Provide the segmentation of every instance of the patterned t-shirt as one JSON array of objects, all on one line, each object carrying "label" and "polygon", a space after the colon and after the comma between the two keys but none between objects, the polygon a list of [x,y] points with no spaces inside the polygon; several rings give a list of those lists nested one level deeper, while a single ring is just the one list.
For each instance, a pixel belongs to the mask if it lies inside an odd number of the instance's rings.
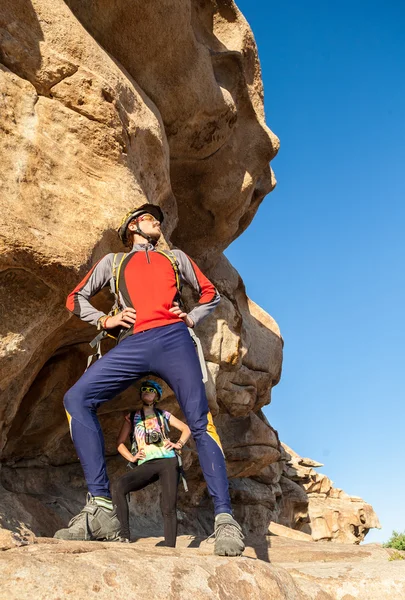
[{"label": "patterned t-shirt", "polygon": [[[145,439],[145,430],[140,411],[136,411],[134,417],[134,433],[136,442],[138,447],[138,451],[143,449],[145,453],[145,458],[138,461],[138,466],[149,460],[164,458],[171,458],[176,456],[174,450],[164,448],[164,440],[158,443],[146,444]],[[151,431],[154,430],[161,433],[161,428],[159,425],[156,415],[145,415],[145,426],[147,431]],[[162,411],[163,418],[168,424],[172,414],[167,411]]]}]

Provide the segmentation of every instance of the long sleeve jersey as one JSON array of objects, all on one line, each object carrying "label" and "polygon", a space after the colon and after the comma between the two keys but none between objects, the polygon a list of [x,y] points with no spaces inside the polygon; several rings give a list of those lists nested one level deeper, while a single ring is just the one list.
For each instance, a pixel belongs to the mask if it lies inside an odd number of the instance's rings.
[{"label": "long sleeve jersey", "polygon": [[[135,333],[181,321],[179,317],[169,311],[178,296],[175,273],[172,265],[168,258],[157,252],[152,244],[137,244],[125,257],[121,265],[118,283],[120,309],[131,307],[136,310],[136,321],[131,333]],[[113,262],[114,254],[110,253],[97,262],[73,291],[69,294],[66,304],[67,308],[82,320],[95,325],[105,313],[98,310],[90,303],[90,298],[106,286],[110,286],[113,278]],[[181,280],[189,284],[199,294],[199,303],[189,314],[195,325],[201,322],[219,303],[220,297],[215,287],[205,276],[193,260],[180,250],[176,249],[171,251],[176,257]]]}]

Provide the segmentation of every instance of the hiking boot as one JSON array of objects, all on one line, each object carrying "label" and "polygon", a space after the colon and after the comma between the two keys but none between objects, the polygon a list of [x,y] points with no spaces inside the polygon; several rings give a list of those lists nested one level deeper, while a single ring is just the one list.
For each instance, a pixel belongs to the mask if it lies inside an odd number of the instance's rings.
[{"label": "hiking boot", "polygon": [[237,556],[241,555],[245,547],[243,541],[244,537],[240,526],[233,518],[230,514],[225,513],[221,513],[215,516],[215,547],[214,551],[216,555],[223,556]]},{"label": "hiking boot", "polygon": [[115,509],[109,509],[98,505],[94,497],[89,494],[87,496],[87,503],[80,513],[71,519],[67,528],[59,530],[54,534],[54,538],[62,540],[82,540],[114,541],[119,538],[120,530],[120,524],[117,517]]}]

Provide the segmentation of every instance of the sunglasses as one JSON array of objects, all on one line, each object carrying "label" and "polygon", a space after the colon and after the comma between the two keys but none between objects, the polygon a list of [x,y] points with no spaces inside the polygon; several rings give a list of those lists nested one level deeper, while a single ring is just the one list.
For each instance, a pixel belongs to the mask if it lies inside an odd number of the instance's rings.
[{"label": "sunglasses", "polygon": [[153,392],[157,394],[157,393],[156,389],[152,387],[142,386],[140,389],[141,392]]},{"label": "sunglasses", "polygon": [[159,223],[160,225],[160,221],[153,216],[154,215],[148,214],[143,214],[145,215],[142,215],[138,218],[140,221],[144,220]]}]

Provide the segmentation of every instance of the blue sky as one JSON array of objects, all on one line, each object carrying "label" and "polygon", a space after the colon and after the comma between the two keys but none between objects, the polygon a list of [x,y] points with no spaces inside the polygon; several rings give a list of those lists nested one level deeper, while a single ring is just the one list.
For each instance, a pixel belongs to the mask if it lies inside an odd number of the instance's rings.
[{"label": "blue sky", "polygon": [[405,285],[404,281],[405,113],[405,5],[398,0],[353,2],[242,0],[236,2],[254,30],[262,66],[267,123],[282,141],[279,154],[272,163],[278,182],[276,190],[265,198],[250,228],[227,249],[226,254],[244,279],[248,295],[276,319],[286,340],[282,382],[273,390],[272,403],[264,411],[284,441],[299,453],[326,463],[323,472],[348,493],[361,496],[374,506],[384,530],[370,532],[365,541],[385,541],[394,529],[405,531],[405,381]]}]

